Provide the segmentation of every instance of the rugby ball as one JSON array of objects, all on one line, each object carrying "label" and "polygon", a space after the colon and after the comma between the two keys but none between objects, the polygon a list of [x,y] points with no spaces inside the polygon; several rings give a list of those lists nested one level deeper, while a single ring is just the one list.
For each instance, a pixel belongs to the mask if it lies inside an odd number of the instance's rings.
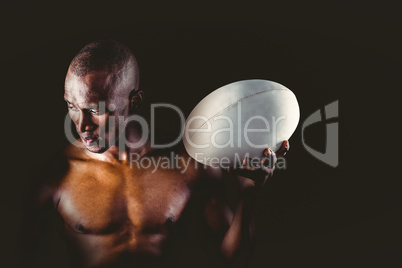
[{"label": "rugby ball", "polygon": [[298,102],[294,93],[283,85],[272,81],[257,79],[253,80],[245,80],[232,83],[219,88],[208,95],[197,104],[186,120],[183,136],[183,143],[188,154],[197,161],[203,164],[211,166],[238,166],[245,157],[262,159],[264,148],[271,148],[274,152],[279,149],[283,141],[289,139],[298,125],[300,114]]}]

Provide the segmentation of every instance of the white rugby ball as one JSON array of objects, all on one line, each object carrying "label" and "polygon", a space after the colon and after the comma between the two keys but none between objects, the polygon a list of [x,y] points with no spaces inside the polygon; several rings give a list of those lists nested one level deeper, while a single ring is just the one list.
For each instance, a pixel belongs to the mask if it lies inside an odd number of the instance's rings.
[{"label": "white rugby ball", "polygon": [[256,79],[235,82],[224,86],[212,92],[199,102],[187,118],[183,135],[183,142],[186,150],[190,156],[200,163],[212,166],[219,166],[223,167],[240,165],[245,156],[262,159],[264,148],[271,148],[274,152],[279,149],[283,141],[289,139],[297,127],[300,115],[299,107],[296,97],[292,91],[280,84],[272,81]]}]

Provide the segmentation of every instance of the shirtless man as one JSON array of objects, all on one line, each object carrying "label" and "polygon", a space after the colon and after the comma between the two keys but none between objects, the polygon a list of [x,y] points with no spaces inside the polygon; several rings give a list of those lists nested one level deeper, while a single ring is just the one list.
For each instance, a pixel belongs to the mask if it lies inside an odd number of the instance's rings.
[{"label": "shirtless man", "polygon": [[[175,169],[157,169],[155,173],[153,163],[147,170],[130,164],[130,154],[135,154],[142,158],[158,158],[167,156],[170,152],[161,150],[153,150],[147,141],[138,147],[126,146],[121,150],[117,144],[122,137],[118,127],[118,118],[135,114],[143,98],[143,93],[139,88],[139,73],[136,59],[128,48],[113,40],[92,43],[84,47],[71,62],[66,76],[64,97],[67,103],[69,114],[81,138],[69,146],[48,166],[46,172],[35,183],[37,187],[27,209],[24,222],[25,254],[26,267],[31,265],[32,259],[30,255],[41,233],[46,227],[46,211],[54,211],[60,220],[63,236],[66,242],[72,267],[141,267],[149,265],[161,259],[172,234],[178,227],[192,200],[196,199],[203,209],[200,218],[213,234],[217,234],[218,251],[228,263],[248,250],[253,234],[252,229],[253,219],[251,211],[256,190],[272,175],[273,169],[264,165],[255,169],[246,165],[240,169],[230,172],[219,169],[205,168],[198,165],[182,150],[176,149],[175,154],[185,160]],[[233,176],[232,181],[238,184],[240,191],[232,210],[224,199],[223,176]],[[130,124],[125,127],[124,136],[132,145],[141,139],[141,129],[136,125]],[[289,147],[285,141],[278,154],[284,155]],[[264,153],[276,160],[275,153],[267,149]],[[233,174],[247,172],[250,179]],[[99,105],[102,101],[107,109],[101,112]],[[183,173],[184,164],[187,160],[189,164]]]}]

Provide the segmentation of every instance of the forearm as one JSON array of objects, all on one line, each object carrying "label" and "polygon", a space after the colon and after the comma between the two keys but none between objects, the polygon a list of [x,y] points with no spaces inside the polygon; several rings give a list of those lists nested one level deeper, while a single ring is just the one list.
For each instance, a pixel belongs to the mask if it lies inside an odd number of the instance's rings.
[{"label": "forearm", "polygon": [[248,189],[243,192],[234,212],[231,224],[223,238],[221,245],[221,252],[227,263],[232,264],[234,259],[240,259],[244,262],[248,262],[254,247],[254,219],[253,210],[256,197],[255,194],[254,189]]},{"label": "forearm", "polygon": [[[254,248],[254,239],[255,237],[253,212],[257,196],[265,183],[273,174],[277,158],[276,153],[268,148],[263,151],[264,158],[259,165],[255,166],[250,165],[248,157],[244,158],[242,167],[234,169],[228,169],[229,173],[236,175],[240,188],[240,199],[235,209],[231,223],[225,235],[221,244],[221,252],[226,261],[233,266],[235,260],[241,259],[242,266],[247,266],[252,252]],[[281,147],[277,152],[280,157],[284,156],[289,149],[289,145],[288,141],[284,141]]]}]

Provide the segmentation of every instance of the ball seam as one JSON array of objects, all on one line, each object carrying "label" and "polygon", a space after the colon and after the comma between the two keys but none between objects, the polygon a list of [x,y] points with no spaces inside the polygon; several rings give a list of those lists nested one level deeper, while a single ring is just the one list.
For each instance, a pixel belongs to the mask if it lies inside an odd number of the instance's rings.
[{"label": "ball seam", "polygon": [[[191,136],[191,137],[195,135],[198,131],[203,126],[213,118],[217,115],[232,107],[234,105],[243,100],[256,95],[272,91],[272,89],[268,90],[267,90],[259,92],[254,93],[250,95],[244,97],[231,104],[230,104],[226,107],[210,117],[207,121],[206,121],[200,126],[197,129]],[[278,89],[281,90],[283,89]]]}]

